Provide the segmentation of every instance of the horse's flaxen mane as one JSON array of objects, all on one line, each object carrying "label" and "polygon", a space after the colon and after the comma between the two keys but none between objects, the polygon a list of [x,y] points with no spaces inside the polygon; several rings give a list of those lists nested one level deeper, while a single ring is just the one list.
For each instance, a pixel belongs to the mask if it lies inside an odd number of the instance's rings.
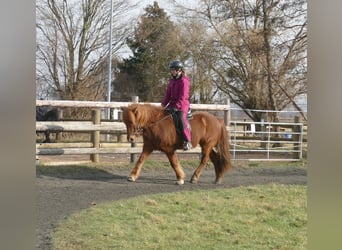
[{"label": "horse's flaxen mane", "polygon": [[159,119],[160,115],[163,114],[162,109],[161,107],[150,105],[152,104],[133,104],[128,108],[135,114],[136,122],[139,126],[144,127],[154,122],[158,119]]}]

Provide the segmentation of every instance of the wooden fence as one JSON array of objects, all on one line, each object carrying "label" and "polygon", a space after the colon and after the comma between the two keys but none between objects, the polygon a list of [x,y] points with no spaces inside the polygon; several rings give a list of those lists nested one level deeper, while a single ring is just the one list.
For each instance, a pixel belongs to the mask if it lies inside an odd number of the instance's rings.
[{"label": "wooden fence", "polygon": [[[130,154],[132,163],[134,160],[134,155],[140,153],[142,149],[141,144],[125,143],[126,139],[122,140],[122,135],[126,135],[126,127],[120,118],[114,121],[101,120],[101,109],[119,109],[124,106],[127,106],[133,102],[100,102],[78,101],[60,101],[36,100],[36,106],[47,106],[64,108],[69,107],[88,108],[92,109],[92,121],[60,121],[36,122],[36,132],[43,132],[47,130],[58,133],[60,132],[91,133],[91,138],[89,142],[72,142],[64,143],[60,142],[52,143],[36,143],[36,155],[90,155],[90,160],[94,162],[99,162],[99,154]],[[244,128],[256,123],[239,121],[230,121],[230,106],[228,101],[226,105],[218,104],[191,104],[192,110],[202,110],[215,112],[220,114],[225,121],[227,129],[230,133],[231,152],[234,159],[238,153],[265,152],[269,160],[271,153],[290,152],[292,159],[299,160],[302,156],[303,126],[297,117],[293,124],[289,124],[281,123],[277,124],[265,123],[264,131],[248,131]],[[100,141],[100,133],[105,134],[109,134],[117,136],[116,142]],[[187,151],[178,150],[177,153],[187,154],[192,153],[200,153],[200,148],[197,147]],[[273,147],[277,144],[282,145],[290,142],[292,149],[282,147],[278,148]],[[269,129],[273,126],[281,127],[280,131],[273,132]],[[255,144],[259,144],[262,146],[255,149]],[[158,103],[150,103],[153,105],[161,105]],[[246,146],[248,143],[253,146]],[[289,134],[292,138],[287,138]]]},{"label": "wooden fence", "polygon": [[[91,133],[91,140],[87,143],[36,143],[36,155],[90,155],[90,160],[94,162],[99,162],[99,154],[131,154],[131,162],[134,161],[134,155],[142,152],[142,148],[140,144],[132,143],[121,143],[121,135],[126,134],[126,127],[120,118],[116,121],[101,121],[101,109],[119,109],[133,103],[131,102],[100,102],[78,101],[62,101],[36,100],[36,106],[47,106],[65,108],[65,107],[80,108],[92,108],[92,121],[52,121],[36,122],[36,133],[47,131],[59,133],[62,132],[84,132]],[[228,102],[226,105],[207,104],[191,104],[192,110],[222,111],[224,120],[226,124],[229,124],[229,118],[230,106]],[[117,143],[100,142],[100,132],[118,136]],[[200,153],[200,148],[197,147],[185,152],[181,150],[177,151],[177,153]],[[160,103],[149,103],[153,105],[160,105]]]}]

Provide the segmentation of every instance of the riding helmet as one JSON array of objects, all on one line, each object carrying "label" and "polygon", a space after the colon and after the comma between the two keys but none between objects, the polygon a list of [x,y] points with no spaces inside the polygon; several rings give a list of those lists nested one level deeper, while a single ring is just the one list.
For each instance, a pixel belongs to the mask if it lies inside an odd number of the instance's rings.
[{"label": "riding helmet", "polygon": [[169,64],[169,69],[178,69],[176,70],[180,69],[183,69],[184,67],[183,63],[181,61],[177,60],[173,61]]}]

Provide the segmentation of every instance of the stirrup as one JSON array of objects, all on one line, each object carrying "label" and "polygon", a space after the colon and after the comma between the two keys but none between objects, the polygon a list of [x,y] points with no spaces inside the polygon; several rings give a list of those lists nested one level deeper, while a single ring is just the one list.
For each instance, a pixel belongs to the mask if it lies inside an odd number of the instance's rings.
[{"label": "stirrup", "polygon": [[191,149],[191,147],[192,147],[190,142],[185,141],[183,145],[183,150],[186,151]]}]

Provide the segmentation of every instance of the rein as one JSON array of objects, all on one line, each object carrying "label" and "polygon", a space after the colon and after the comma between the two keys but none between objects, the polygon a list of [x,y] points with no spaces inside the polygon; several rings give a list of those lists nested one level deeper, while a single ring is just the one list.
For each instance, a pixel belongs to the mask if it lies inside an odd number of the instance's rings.
[{"label": "rein", "polygon": [[[143,132],[144,128],[139,126],[136,126],[133,133],[136,137],[141,135]],[[155,121],[157,122],[150,123],[147,127],[147,128],[157,124],[158,123],[168,118],[168,117],[172,117],[172,114],[169,114],[165,116],[159,120]]]},{"label": "rein", "polygon": [[156,122],[149,124],[150,125],[146,127],[149,127],[158,123],[168,118],[168,117],[172,117],[172,114],[169,114],[165,116],[159,120],[157,120]]}]

